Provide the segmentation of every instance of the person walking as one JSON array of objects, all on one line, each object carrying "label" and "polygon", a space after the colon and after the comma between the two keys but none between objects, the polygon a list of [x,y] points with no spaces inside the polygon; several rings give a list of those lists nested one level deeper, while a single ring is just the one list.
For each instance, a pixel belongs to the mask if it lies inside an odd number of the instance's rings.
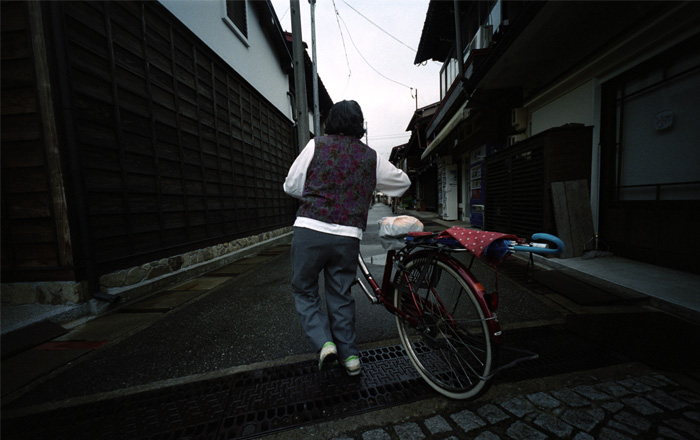
[{"label": "person walking", "polygon": [[[340,359],[349,375],[361,374],[361,366],[356,342],[355,317],[355,304],[350,289],[356,277],[359,249],[374,191],[380,191],[390,196],[401,197],[410,186],[411,182],[407,175],[360,140],[364,134],[364,119],[361,108],[356,101],[340,101],[332,107],[326,120],[325,135],[310,140],[291,166],[284,183],[284,192],[301,200],[294,226],[291,250],[292,266],[292,289],[301,324],[313,347],[319,354],[319,369],[324,369]],[[319,292],[319,277],[322,270],[324,274],[326,313],[322,308],[322,301]]]}]

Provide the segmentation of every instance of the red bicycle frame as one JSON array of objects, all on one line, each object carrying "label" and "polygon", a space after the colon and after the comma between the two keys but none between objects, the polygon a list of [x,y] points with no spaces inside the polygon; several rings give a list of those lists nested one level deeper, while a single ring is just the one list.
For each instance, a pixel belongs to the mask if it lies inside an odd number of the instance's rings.
[{"label": "red bicycle frame", "polygon": [[[411,258],[436,258],[453,270],[465,281],[474,294],[487,322],[489,332],[493,342],[499,342],[501,337],[501,329],[495,313],[496,297],[497,293],[487,294],[481,284],[476,279],[471,272],[458,262],[444,253],[427,250],[421,250],[411,254]],[[373,304],[381,304],[391,313],[400,317],[414,326],[418,324],[418,319],[396,308],[392,302],[390,295],[393,287],[392,276],[392,271],[396,257],[396,251],[388,250],[381,288],[372,275],[360,254],[358,258],[360,270],[373,291],[374,296],[358,279],[358,283]],[[442,304],[436,304],[429,302],[422,298],[417,298],[415,293],[411,291],[416,308],[420,314],[421,306],[443,310]]]}]

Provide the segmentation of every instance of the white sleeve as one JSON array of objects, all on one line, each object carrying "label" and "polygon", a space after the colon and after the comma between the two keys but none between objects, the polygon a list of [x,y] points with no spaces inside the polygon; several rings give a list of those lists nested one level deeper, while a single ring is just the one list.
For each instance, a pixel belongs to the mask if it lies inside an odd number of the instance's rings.
[{"label": "white sleeve", "polygon": [[403,195],[410,186],[411,184],[409,177],[401,170],[397,168],[387,160],[377,155],[377,178],[376,189],[389,196],[399,197]]},{"label": "white sleeve", "polygon": [[315,143],[313,139],[311,139],[300,153],[292,165],[289,170],[283,186],[285,193],[293,197],[300,199],[302,196],[305,184],[307,169],[314,155]]}]

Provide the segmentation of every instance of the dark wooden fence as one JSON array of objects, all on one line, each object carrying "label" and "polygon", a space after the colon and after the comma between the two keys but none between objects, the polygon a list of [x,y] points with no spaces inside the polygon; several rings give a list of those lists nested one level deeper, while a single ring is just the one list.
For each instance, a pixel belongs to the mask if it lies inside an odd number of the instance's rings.
[{"label": "dark wooden fence", "polygon": [[[3,119],[3,281],[37,281],[39,272],[95,282],[99,275],[218,243],[288,226],[293,222],[296,202],[282,192],[282,183],[297,151],[292,123],[157,2],[48,2],[42,4],[62,168],[70,223],[70,241],[74,260],[71,264],[46,254],[59,248],[54,221],[44,221],[54,213],[46,196],[48,168],[36,161],[45,162],[42,142],[36,138],[28,146]],[[15,177],[14,185],[6,185],[5,172]],[[33,204],[43,209],[12,209]],[[15,141],[6,148],[4,136]],[[36,177],[24,175],[30,168]],[[6,36],[3,12],[3,42]],[[3,95],[8,89],[3,78]]]},{"label": "dark wooden fence", "polygon": [[550,129],[485,158],[485,229],[516,234],[521,237],[529,239],[532,234],[542,232],[557,234],[551,191],[551,183],[584,179],[588,180],[590,175],[592,131],[591,127],[574,126]]}]

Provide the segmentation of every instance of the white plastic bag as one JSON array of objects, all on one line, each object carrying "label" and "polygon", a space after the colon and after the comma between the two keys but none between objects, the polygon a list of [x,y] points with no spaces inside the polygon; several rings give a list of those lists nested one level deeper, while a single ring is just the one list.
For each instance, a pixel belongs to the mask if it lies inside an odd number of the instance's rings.
[{"label": "white plastic bag", "polygon": [[403,215],[405,216],[389,217],[385,217],[379,220],[379,237],[404,237],[410,232],[423,231],[424,225],[417,218]]},{"label": "white plastic bag", "polygon": [[404,244],[403,237],[407,236],[409,232],[422,231],[424,226],[417,218],[409,216],[399,216],[395,217],[385,217],[378,221],[379,227],[379,235],[382,246],[387,250],[392,249],[396,250],[402,248]]}]

